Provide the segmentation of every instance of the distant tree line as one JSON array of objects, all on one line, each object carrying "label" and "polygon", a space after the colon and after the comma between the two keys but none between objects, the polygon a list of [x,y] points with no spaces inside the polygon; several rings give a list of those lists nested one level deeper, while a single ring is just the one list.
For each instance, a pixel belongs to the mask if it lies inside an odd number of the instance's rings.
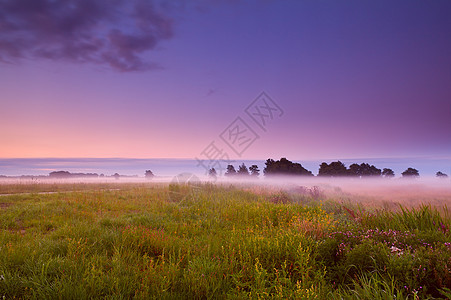
[{"label": "distant tree line", "polygon": [[[390,178],[395,176],[394,170],[388,168],[380,169],[367,163],[358,164],[354,163],[347,167],[339,160],[328,163],[323,162],[319,165],[318,177],[357,177],[361,178],[376,177],[381,177]],[[283,157],[279,160],[275,160],[270,158],[265,161],[265,167],[263,170],[264,177],[268,177],[280,175],[301,176],[306,176],[310,177],[315,175],[311,171],[306,169],[299,163],[295,163]],[[243,177],[254,178],[258,178],[260,174],[259,167],[253,163],[249,168],[243,163],[236,169],[232,164],[227,165],[225,176],[231,178],[238,178]],[[104,174],[90,173],[71,173],[67,171],[56,171],[49,173],[49,178],[75,178],[104,177]],[[410,167],[401,173],[402,177],[410,178],[419,177],[419,170]],[[211,168],[208,172],[209,177],[213,178],[217,178],[218,174],[215,168]],[[153,179],[155,176],[151,170],[146,170],[144,174],[146,179]],[[447,179],[448,175],[438,170],[436,177]],[[136,176],[126,176],[116,173],[111,176],[117,179],[121,177],[138,177]]]},{"label": "distant tree line", "polygon": [[[107,177],[103,174],[91,173],[72,173],[68,171],[52,171],[54,172],[50,172],[48,177],[51,178],[56,179],[77,178],[100,178]],[[137,175],[128,176],[126,175],[121,175],[117,173],[114,173],[114,174],[110,176],[118,180],[120,177],[137,177]]]},{"label": "distant tree line", "polygon": [[396,176],[393,170],[389,168],[385,168],[382,170],[374,166],[367,163],[361,163],[360,165],[356,163],[351,164],[348,169],[341,161],[336,161],[329,164],[323,162],[320,166],[318,176],[331,177],[340,177],[344,176],[359,177],[378,177],[382,176],[388,178]]},{"label": "distant tree line", "polygon": [[266,166],[263,172],[264,172],[265,176],[280,175],[294,175],[309,176],[313,176],[312,172],[306,169],[299,163],[294,163],[284,158],[279,159],[281,160],[275,161],[272,159],[268,159],[265,164]]},{"label": "distant tree line", "polygon": [[[348,169],[341,161],[336,161],[329,164],[323,162],[320,166],[318,176],[331,177],[341,177],[345,176],[352,177],[383,177],[390,178],[396,176],[393,170],[389,168],[380,169],[374,166],[367,163],[361,163],[360,165],[356,163],[351,164]],[[404,177],[419,177],[419,171],[410,167],[400,174]]]},{"label": "distant tree line", "polygon": [[53,171],[55,172],[50,172],[49,175],[50,178],[78,178],[82,177],[84,178],[88,177],[92,177],[96,178],[100,176],[96,173],[71,173],[67,171]]},{"label": "distant tree line", "polygon": [[[367,163],[360,163],[362,164],[353,163],[348,167],[340,161],[336,161],[329,163],[324,162],[320,164],[318,174],[319,177],[348,177],[369,178],[380,177],[391,178],[395,176],[395,172],[389,168],[380,169]],[[266,159],[265,166],[263,173],[265,177],[269,177],[279,175],[310,176],[314,176],[312,172],[303,167],[300,163],[294,163],[285,158],[281,158],[280,160]],[[226,169],[225,176],[230,178],[236,176],[251,176],[258,177],[260,173],[257,164],[247,168],[243,162],[236,171],[234,166],[229,164]],[[419,170],[410,167],[401,173],[402,177],[409,178],[419,177]],[[217,172],[213,167],[209,171],[209,176],[215,178],[218,176]],[[446,178],[448,175],[440,171],[436,173],[436,177]]]},{"label": "distant tree line", "polygon": [[[229,177],[245,177],[256,178],[260,175],[260,171],[257,165],[252,165],[248,168],[243,162],[238,168],[238,170],[236,170],[234,166],[229,164],[226,169],[224,176]],[[209,171],[209,175],[212,179],[217,177],[217,172],[215,168],[211,168]]]}]

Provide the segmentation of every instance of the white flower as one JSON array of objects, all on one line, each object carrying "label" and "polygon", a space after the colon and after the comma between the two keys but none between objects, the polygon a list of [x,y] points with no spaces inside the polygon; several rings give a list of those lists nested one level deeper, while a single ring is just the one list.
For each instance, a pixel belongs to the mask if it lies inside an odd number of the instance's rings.
[{"label": "white flower", "polygon": [[393,246],[390,248],[392,253],[397,253],[398,256],[403,254],[403,253],[402,249],[398,248],[394,246]]},{"label": "white flower", "polygon": [[394,246],[393,246],[389,249],[391,249],[391,252],[396,252],[403,251],[401,249]]}]

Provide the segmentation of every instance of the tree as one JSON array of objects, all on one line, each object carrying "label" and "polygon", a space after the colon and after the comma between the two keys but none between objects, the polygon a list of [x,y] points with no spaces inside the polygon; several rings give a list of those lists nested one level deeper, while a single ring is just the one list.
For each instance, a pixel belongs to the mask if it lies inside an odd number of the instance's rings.
[{"label": "tree", "polygon": [[348,175],[361,177],[368,176],[380,176],[381,174],[381,170],[377,168],[373,165],[369,165],[368,163],[362,163],[359,165],[355,163],[349,166]]},{"label": "tree", "polygon": [[340,176],[345,176],[349,174],[348,170],[344,164],[340,161],[335,161],[337,162],[332,162],[328,164],[324,162],[321,164],[319,169],[318,176],[329,176],[333,177]]},{"label": "tree", "polygon": [[49,177],[54,178],[67,178],[71,177],[71,173],[67,171],[54,171],[49,173]]},{"label": "tree", "polygon": [[361,169],[361,176],[381,176],[381,169],[379,169],[373,165],[369,165],[368,163],[363,163],[360,165]]},{"label": "tree", "polygon": [[253,166],[249,167],[250,175],[256,177],[257,177],[261,174],[259,172],[261,171],[259,170],[257,165],[251,165]]},{"label": "tree", "polygon": [[265,176],[278,175],[300,175],[313,176],[312,172],[304,168],[301,164],[292,162],[285,158],[281,158],[279,161],[275,161],[272,159],[268,159],[265,164],[266,166],[263,172]]},{"label": "tree", "polygon": [[224,175],[227,176],[232,176],[236,175],[236,171],[233,165],[228,165],[226,171]]},{"label": "tree", "polygon": [[121,176],[117,173],[116,172],[113,176],[117,181],[120,177]]},{"label": "tree", "polygon": [[440,171],[439,170],[436,174],[437,177],[442,178],[447,178],[448,176],[448,175]]},{"label": "tree", "polygon": [[151,179],[155,176],[151,170],[146,170],[145,173],[145,178],[147,179]]},{"label": "tree", "polygon": [[244,176],[249,176],[249,173],[248,169],[244,163],[243,162],[241,166],[240,164],[238,171],[237,170],[237,175]]},{"label": "tree", "polygon": [[355,163],[354,163],[349,166],[349,170],[348,171],[349,175],[354,176],[358,176],[362,175],[360,173],[360,165],[359,165]]},{"label": "tree", "polygon": [[382,172],[382,175],[387,178],[391,178],[395,176],[395,174],[393,170],[389,168],[384,168]]},{"label": "tree", "polygon": [[409,167],[409,168],[405,170],[405,171],[401,173],[403,177],[418,177],[419,175],[419,174],[418,170],[417,170],[413,168]]},{"label": "tree", "polygon": [[215,179],[217,178],[217,170],[216,172],[215,168],[211,168],[210,170],[209,168],[208,174],[210,178]]},{"label": "tree", "polygon": [[264,175],[267,176],[267,172],[269,175],[275,167],[274,168],[275,164],[275,161],[272,159],[267,159],[265,163],[265,167],[263,171]]}]

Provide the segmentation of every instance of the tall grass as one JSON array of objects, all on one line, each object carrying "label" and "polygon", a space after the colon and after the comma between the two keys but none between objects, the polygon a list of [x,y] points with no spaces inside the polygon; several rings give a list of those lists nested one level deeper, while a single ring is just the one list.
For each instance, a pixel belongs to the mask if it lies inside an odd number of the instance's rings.
[{"label": "tall grass", "polygon": [[450,218],[427,206],[396,212],[382,210],[369,213],[328,200],[320,200],[316,194],[299,196],[282,192],[260,193],[233,187],[206,185],[198,187],[143,184],[121,186],[120,190],[99,190],[45,194],[35,194],[2,196],[0,209],[0,298],[40,298],[83,299],[92,298],[185,299],[248,298],[335,299],[389,299],[384,297],[444,297],[450,287],[451,245],[449,230]]}]

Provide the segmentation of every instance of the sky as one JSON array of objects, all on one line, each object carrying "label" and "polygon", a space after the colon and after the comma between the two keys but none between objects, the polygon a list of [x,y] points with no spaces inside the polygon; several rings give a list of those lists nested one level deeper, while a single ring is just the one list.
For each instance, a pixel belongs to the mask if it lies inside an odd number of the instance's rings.
[{"label": "sky", "polygon": [[451,162],[451,0],[422,1],[404,0],[353,1],[317,0],[204,1],[100,0],[0,0],[0,158],[140,158],[259,159],[287,157],[292,160],[417,157],[438,159]]}]

